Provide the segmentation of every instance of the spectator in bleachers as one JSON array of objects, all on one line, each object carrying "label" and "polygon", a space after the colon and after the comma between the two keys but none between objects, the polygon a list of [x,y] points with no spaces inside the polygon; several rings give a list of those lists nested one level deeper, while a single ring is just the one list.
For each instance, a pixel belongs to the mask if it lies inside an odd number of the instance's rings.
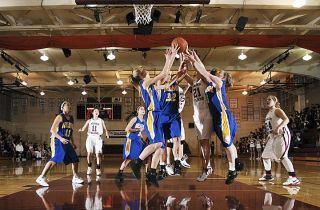
[{"label": "spectator in bleachers", "polygon": [[24,149],[21,141],[19,141],[15,147],[16,155],[16,160],[18,161],[22,159],[23,157],[23,155]]}]

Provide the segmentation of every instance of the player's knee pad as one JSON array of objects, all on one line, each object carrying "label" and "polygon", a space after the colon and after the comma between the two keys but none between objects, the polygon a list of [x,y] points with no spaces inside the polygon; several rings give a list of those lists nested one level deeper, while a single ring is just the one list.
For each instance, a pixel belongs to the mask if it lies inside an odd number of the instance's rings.
[{"label": "player's knee pad", "polygon": [[181,140],[180,143],[181,145],[185,145],[186,144],[185,140]]}]

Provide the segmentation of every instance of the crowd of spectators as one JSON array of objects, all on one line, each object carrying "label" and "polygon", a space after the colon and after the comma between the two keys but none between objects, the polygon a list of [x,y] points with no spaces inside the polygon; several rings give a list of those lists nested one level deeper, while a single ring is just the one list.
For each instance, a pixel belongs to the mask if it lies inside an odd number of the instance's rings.
[{"label": "crowd of spectators", "polygon": [[295,111],[295,112],[288,116],[290,120],[290,122],[288,126],[292,134],[292,138],[293,144],[295,148],[300,148],[304,146],[304,145],[319,146],[320,118],[320,105],[316,104],[306,108],[300,112]]},{"label": "crowd of spectators", "polygon": [[47,159],[51,155],[50,148],[45,141],[43,144],[34,143],[29,141],[24,141],[20,135],[14,135],[7,130],[4,129],[0,127],[0,156],[3,157],[12,158],[16,161],[23,161],[36,159],[37,160]]},{"label": "crowd of spectators", "polygon": [[[290,147],[291,151],[301,148],[306,147],[320,147],[320,140],[319,136],[320,130],[320,105],[316,104],[306,108],[303,111],[299,112],[296,111],[288,116],[290,121],[288,127],[291,133],[291,143]],[[266,130],[263,125],[262,127],[253,131],[247,136],[241,137],[240,141],[236,142],[236,146],[239,154],[250,154],[251,159],[261,159],[261,153],[266,145],[267,139],[267,135]]]}]

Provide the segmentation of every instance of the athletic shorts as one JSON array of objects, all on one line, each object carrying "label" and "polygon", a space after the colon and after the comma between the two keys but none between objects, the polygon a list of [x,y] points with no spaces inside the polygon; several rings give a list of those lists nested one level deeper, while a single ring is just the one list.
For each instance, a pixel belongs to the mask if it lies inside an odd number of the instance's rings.
[{"label": "athletic shorts", "polygon": [[50,160],[51,161],[55,162],[57,164],[64,162],[65,165],[67,165],[71,163],[78,163],[79,161],[78,157],[71,143],[63,144],[59,139],[53,138],[51,140],[51,146],[52,156]]},{"label": "athletic shorts", "polygon": [[101,153],[102,153],[102,150],[103,142],[100,136],[98,135],[88,135],[86,142],[86,149],[88,153],[93,153],[94,150],[96,154]]},{"label": "athletic shorts", "polygon": [[235,138],[236,133],[238,126],[237,128],[237,124],[233,117],[231,112],[229,110],[225,110],[225,112],[223,113],[218,113],[213,115],[213,123],[214,131],[218,137],[220,141],[224,147],[228,147],[232,145]]},{"label": "athletic shorts", "polygon": [[206,139],[210,139],[213,133],[213,121],[212,117],[210,113],[205,113],[207,114],[197,115],[193,115],[194,122],[195,124],[197,139],[199,140]]},{"label": "athletic shorts", "polygon": [[179,116],[172,117],[168,116],[161,116],[162,126],[163,127],[164,139],[169,140],[167,139],[176,138],[181,138],[181,117]]},{"label": "athletic shorts", "polygon": [[291,140],[291,136],[289,130],[286,128],[284,128],[282,134],[278,135],[269,134],[268,139],[268,141],[264,149],[262,154],[262,158],[269,159],[277,160],[278,161],[288,156],[288,152],[290,145]]},{"label": "athletic shorts", "polygon": [[139,156],[143,149],[143,145],[142,141],[140,137],[138,138],[130,139],[132,138],[127,137],[124,143],[123,150],[123,158],[124,160],[127,159],[133,160],[138,159]]},{"label": "athletic shorts", "polygon": [[145,131],[147,136],[149,140],[149,144],[152,144],[160,142],[162,143],[162,148],[164,148],[164,137],[162,125],[160,117],[161,116],[161,112],[159,111],[148,111],[146,115],[145,124]]}]

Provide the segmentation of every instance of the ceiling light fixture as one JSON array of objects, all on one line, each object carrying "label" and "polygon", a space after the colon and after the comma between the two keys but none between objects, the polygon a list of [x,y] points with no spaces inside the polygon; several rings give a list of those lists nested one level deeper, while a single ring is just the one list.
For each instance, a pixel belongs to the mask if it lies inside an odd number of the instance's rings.
[{"label": "ceiling light fixture", "polygon": [[100,23],[101,19],[100,18],[100,11],[98,10],[94,10],[94,17],[97,23]]},{"label": "ceiling light fixture", "polygon": [[248,93],[245,89],[242,93],[243,95],[247,95]]},{"label": "ceiling light fixture", "polygon": [[312,57],[312,56],[308,54],[307,53],[304,57],[303,55],[303,59],[304,61],[308,61],[313,58]]},{"label": "ceiling light fixture", "polygon": [[292,4],[292,6],[296,8],[300,8],[304,6],[306,4],[306,0],[294,0]]},{"label": "ceiling light fixture", "polygon": [[259,83],[262,85],[266,84],[266,82],[267,81],[263,80]]},{"label": "ceiling light fixture", "polygon": [[112,51],[110,51],[107,57],[107,59],[112,60],[114,60],[116,57]]},{"label": "ceiling light fixture", "polygon": [[182,14],[183,13],[179,10],[178,10],[175,15],[175,23],[179,23],[180,22],[180,18]]},{"label": "ceiling light fixture", "polygon": [[118,85],[123,85],[123,81],[119,79],[117,82]]},{"label": "ceiling light fixture", "polygon": [[87,95],[87,93],[85,89],[80,93],[83,95]]},{"label": "ceiling light fixture", "polygon": [[74,82],[70,79],[68,82],[68,85],[72,86],[73,84],[74,86]]},{"label": "ceiling light fixture", "polygon": [[48,61],[49,59],[50,58],[46,55],[44,54],[39,58],[43,61]]},{"label": "ceiling light fixture", "polygon": [[240,16],[237,22],[235,27],[238,32],[242,32],[245,28],[246,25],[248,21],[248,17],[244,16]]},{"label": "ceiling light fixture", "polygon": [[240,56],[239,54],[238,59],[243,60],[244,60],[248,57],[243,53],[243,51],[242,49]]},{"label": "ceiling light fixture", "polygon": [[200,23],[200,21],[202,14],[202,10],[199,6],[197,13],[196,12],[196,17],[194,22],[196,23]]}]

